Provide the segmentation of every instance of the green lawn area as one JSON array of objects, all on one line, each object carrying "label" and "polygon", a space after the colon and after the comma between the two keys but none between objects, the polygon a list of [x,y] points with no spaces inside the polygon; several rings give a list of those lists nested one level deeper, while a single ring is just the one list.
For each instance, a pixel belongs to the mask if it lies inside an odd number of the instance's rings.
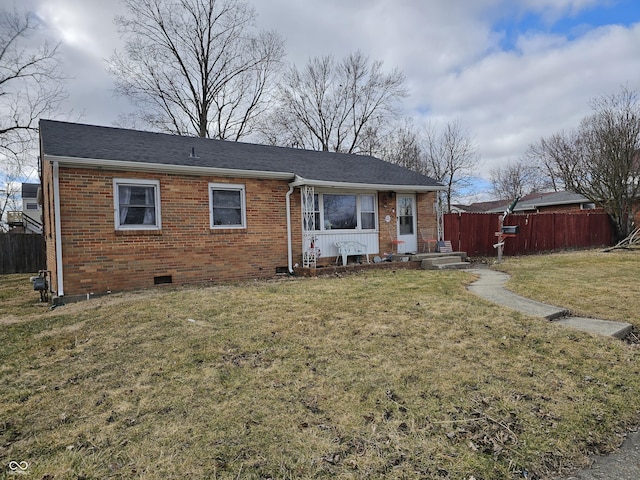
[{"label": "green lawn area", "polygon": [[[46,479],[287,478],[397,478],[504,479],[551,476],[585,464],[588,454],[616,449],[625,431],[640,421],[640,368],[637,347],[611,338],[594,337],[493,305],[464,290],[473,279],[471,273],[397,270],[361,273],[341,277],[293,279],[225,285],[162,288],[95,299],[50,310],[39,303],[25,276],[0,276],[0,460],[6,472],[10,460],[28,462],[28,478]],[[580,313],[638,322],[639,302],[637,278],[640,256],[591,252],[510,259],[500,266],[513,274],[512,284],[545,300],[547,292],[539,289],[540,278],[551,293],[570,284],[581,290]],[[608,288],[588,290],[588,275]],[[621,297],[631,278],[637,293]],[[600,276],[613,263],[610,277]],[[606,317],[599,308],[612,305]]]}]

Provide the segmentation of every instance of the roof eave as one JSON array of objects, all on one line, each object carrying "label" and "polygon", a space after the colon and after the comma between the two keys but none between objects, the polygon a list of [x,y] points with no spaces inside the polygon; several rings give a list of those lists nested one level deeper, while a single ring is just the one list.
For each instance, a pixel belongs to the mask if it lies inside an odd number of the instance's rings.
[{"label": "roof eave", "polygon": [[228,177],[254,178],[284,180],[291,180],[295,175],[289,172],[269,171],[250,170],[182,165],[113,160],[84,158],[48,155],[44,154],[45,161],[57,162],[62,166],[68,166],[99,169],[119,170],[137,172],[154,172],[174,174],[193,175],[212,175]]},{"label": "roof eave", "polygon": [[392,184],[366,183],[342,182],[327,181],[321,180],[307,179],[296,175],[294,181],[288,184],[293,187],[299,187],[305,185],[323,188],[334,188],[356,190],[368,190],[389,191],[424,192],[443,191],[447,188],[444,186],[406,185]]},{"label": "roof eave", "polygon": [[580,204],[590,202],[585,196],[584,200],[577,199],[561,201],[551,202],[544,202],[533,204],[525,204],[524,206],[516,207],[513,211],[518,211],[536,209],[541,207],[560,206],[567,205]]},{"label": "roof eave", "polygon": [[341,182],[307,179],[290,172],[234,169],[230,168],[207,167],[143,162],[87,158],[50,155],[44,154],[44,161],[58,162],[60,166],[66,166],[97,169],[102,169],[138,172],[153,172],[189,175],[212,175],[228,177],[272,179],[290,181],[289,185],[295,187],[305,185],[311,185],[316,187],[361,190],[424,192],[441,191],[446,190],[445,186],[436,185],[432,186],[372,183]]}]

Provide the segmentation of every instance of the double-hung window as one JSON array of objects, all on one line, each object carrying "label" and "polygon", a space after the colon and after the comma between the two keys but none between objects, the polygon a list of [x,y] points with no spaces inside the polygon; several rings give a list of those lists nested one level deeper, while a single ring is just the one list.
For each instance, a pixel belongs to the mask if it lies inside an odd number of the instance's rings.
[{"label": "double-hung window", "polygon": [[133,179],[114,179],[114,196],[115,224],[116,230],[161,230],[160,205],[160,188],[159,181],[155,180]]},{"label": "double-hung window", "polygon": [[246,228],[245,185],[209,183],[210,210],[210,229]]},{"label": "double-hung window", "polygon": [[360,228],[363,230],[374,230],[376,227],[376,221],[375,196],[371,194],[365,195],[360,195],[360,216],[361,224]]},{"label": "double-hung window", "polygon": [[376,198],[374,194],[325,193],[320,193],[315,195],[314,201],[315,219],[315,227],[317,231],[342,230],[376,230]]}]

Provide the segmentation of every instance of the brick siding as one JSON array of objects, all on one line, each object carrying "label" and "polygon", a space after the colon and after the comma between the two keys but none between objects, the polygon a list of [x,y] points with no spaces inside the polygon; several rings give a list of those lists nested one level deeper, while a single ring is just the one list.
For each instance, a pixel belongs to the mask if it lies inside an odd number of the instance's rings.
[{"label": "brick siding", "polygon": [[[285,201],[289,187],[287,181],[145,173],[61,167],[59,181],[64,287],[65,296],[97,294],[151,287],[155,284],[154,278],[170,276],[173,284],[195,283],[206,281],[220,282],[274,277],[277,267],[287,267],[287,223]],[[160,184],[161,214],[161,231],[120,231],[115,228],[113,178],[158,180]],[[213,182],[245,185],[247,229],[210,230],[208,185]],[[52,280],[53,290],[57,287],[56,267],[52,167],[47,163],[43,168],[43,181],[45,192],[45,236],[47,244],[47,264],[53,275]],[[300,191],[296,190],[290,195],[293,259],[300,258],[302,240]],[[435,226],[436,219],[432,209],[436,194],[417,194],[417,215],[419,226]],[[395,206],[386,201],[385,192],[379,193],[380,248],[389,251],[390,241],[384,218]]]},{"label": "brick siding", "polygon": [[[153,286],[155,277],[171,276],[172,282],[179,284],[206,281],[226,281],[274,276],[277,267],[287,265],[286,213],[283,207],[288,185],[283,181],[155,174],[61,168],[59,185],[62,223],[61,230],[63,255],[65,296],[142,288]],[[161,231],[116,231],[114,217],[113,178],[151,179],[160,181],[161,217]],[[210,230],[208,182],[246,185],[247,229]],[[48,260],[55,258],[55,245],[49,241]]]}]

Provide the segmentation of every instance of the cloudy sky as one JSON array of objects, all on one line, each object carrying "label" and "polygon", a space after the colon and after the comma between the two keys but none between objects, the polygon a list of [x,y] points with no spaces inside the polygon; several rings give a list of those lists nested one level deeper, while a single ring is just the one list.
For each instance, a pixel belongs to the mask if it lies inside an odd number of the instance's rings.
[{"label": "cloudy sky", "polygon": [[[381,60],[388,69],[396,67],[404,72],[411,93],[404,103],[405,114],[418,122],[460,120],[475,136],[483,164],[477,175],[487,178],[490,169],[521,156],[529,144],[551,133],[576,126],[580,119],[589,113],[589,100],[599,95],[618,92],[622,85],[640,92],[640,1],[631,0],[249,0],[258,12],[258,27],[277,30],[286,41],[287,61],[302,67],[310,57],[331,54],[339,58],[359,49],[372,59]],[[116,0],[18,0],[18,5],[36,12],[46,25],[52,37],[62,41],[65,66],[72,79],[68,82],[69,104],[85,123],[113,126],[119,114],[130,110],[127,101],[112,96],[112,80],[105,72],[104,61],[121,44],[112,18],[119,5]],[[14,0],[0,0],[0,7],[13,8]]]}]

